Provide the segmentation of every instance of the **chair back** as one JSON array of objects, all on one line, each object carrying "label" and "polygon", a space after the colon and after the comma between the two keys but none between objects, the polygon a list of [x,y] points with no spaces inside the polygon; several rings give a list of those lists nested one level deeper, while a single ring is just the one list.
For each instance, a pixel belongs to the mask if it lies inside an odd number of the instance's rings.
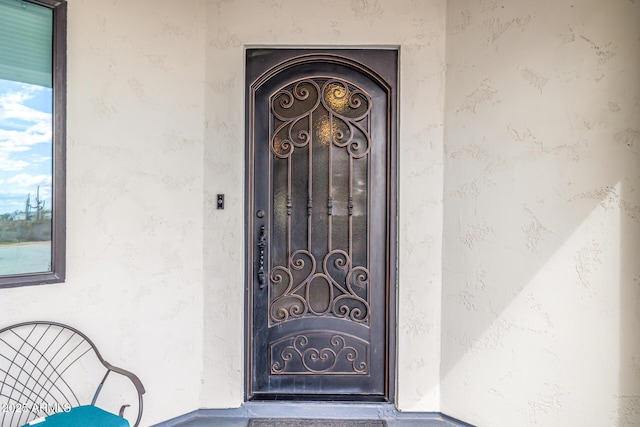
[{"label": "chair back", "polygon": [[[112,371],[129,378],[137,395],[138,402],[127,402],[138,406],[138,417],[132,425],[138,427],[142,413],[142,396],[144,389],[141,382],[134,374],[111,365],[105,361],[92,341],[85,335],[76,329],[66,325],[54,322],[27,322],[0,329],[0,427],[15,427],[22,426],[34,419],[60,412],[68,411],[72,408],[83,405],[96,404],[107,378]],[[115,393],[114,399],[125,399],[126,390],[121,393]],[[116,413],[118,409],[102,408]]]}]

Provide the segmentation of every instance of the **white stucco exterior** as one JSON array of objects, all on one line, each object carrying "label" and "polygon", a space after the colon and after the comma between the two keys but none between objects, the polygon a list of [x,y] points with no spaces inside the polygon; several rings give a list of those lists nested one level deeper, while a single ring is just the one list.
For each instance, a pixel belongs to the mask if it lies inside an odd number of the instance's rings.
[{"label": "white stucco exterior", "polygon": [[445,130],[445,200],[442,354],[442,411],[483,426],[631,426],[640,425],[640,289],[638,259],[640,243],[640,157],[640,3],[607,1],[475,2],[453,0],[447,2],[447,72]]},{"label": "white stucco exterior", "polygon": [[[640,424],[640,221],[640,2],[635,0],[478,1],[464,0],[180,0],[68,0],[67,280],[65,284],[0,290],[0,325],[35,319],[57,320],[80,328],[92,338],[110,362],[138,373],[147,388],[143,425],[149,426],[200,408],[238,407],[244,400],[244,49],[249,46],[399,47],[400,53],[398,139],[398,328],[397,407],[406,411],[440,411],[481,427],[546,426],[631,426]],[[214,209],[217,193],[225,193],[225,210]]]}]

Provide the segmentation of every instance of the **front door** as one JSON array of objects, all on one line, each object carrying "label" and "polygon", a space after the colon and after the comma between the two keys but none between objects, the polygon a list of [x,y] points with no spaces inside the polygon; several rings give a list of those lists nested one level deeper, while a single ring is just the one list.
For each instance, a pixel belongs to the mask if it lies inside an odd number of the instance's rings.
[{"label": "front door", "polygon": [[395,107],[397,68],[397,50],[336,50],[248,49],[247,54],[247,342],[247,399],[329,399],[387,401],[391,399],[394,356],[395,253]]}]

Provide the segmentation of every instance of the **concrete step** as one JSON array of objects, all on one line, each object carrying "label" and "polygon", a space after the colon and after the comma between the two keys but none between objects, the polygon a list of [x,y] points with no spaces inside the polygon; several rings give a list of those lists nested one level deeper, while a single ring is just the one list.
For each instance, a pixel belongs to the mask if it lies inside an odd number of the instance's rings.
[{"label": "concrete step", "polygon": [[[354,403],[276,402],[247,402],[239,408],[223,409],[204,409],[158,424],[153,427],[247,427],[251,418],[283,418],[300,420],[308,419],[346,420],[368,419],[377,420],[386,420],[388,427],[473,427],[473,426],[439,413],[400,412],[391,404]],[[304,427],[301,421],[300,427]]]}]

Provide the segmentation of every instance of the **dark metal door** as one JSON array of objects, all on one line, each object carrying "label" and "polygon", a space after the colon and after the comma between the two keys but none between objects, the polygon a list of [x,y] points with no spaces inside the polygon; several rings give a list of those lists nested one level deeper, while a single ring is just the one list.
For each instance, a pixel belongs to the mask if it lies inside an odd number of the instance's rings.
[{"label": "dark metal door", "polygon": [[397,52],[393,50],[310,51],[253,49],[247,51],[247,327],[247,398],[252,399],[301,398],[363,400],[390,400],[392,393],[392,365],[394,361],[395,197],[395,96]]}]

